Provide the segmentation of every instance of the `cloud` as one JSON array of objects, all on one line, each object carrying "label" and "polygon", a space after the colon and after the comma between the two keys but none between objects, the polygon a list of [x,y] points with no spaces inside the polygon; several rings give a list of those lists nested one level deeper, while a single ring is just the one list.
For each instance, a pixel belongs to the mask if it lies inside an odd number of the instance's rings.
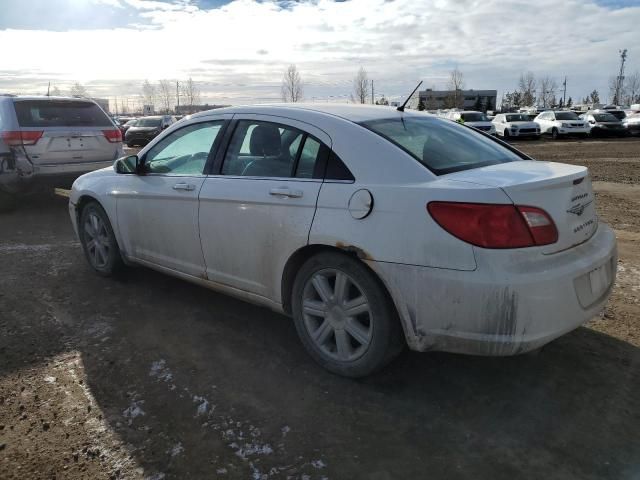
[{"label": "cloud", "polygon": [[[495,0],[353,0],[342,2],[330,0],[299,1],[237,0],[226,3],[217,1],[94,0],[94,8],[109,12],[110,25],[102,23],[90,29],[75,28],[64,31],[9,19],[0,24],[0,45],[20,45],[20,49],[4,49],[0,76],[8,67],[15,70],[59,72],[51,81],[93,83],[100,94],[137,95],[141,80],[180,79],[191,76],[203,86],[204,98],[218,98],[256,100],[278,96],[283,69],[295,62],[304,77],[307,97],[349,97],[352,76],[361,65],[376,82],[376,90],[391,97],[407,94],[421,78],[428,87],[444,88],[448,71],[457,66],[465,75],[467,86],[474,89],[494,88],[502,91],[515,88],[520,71],[530,70],[541,76],[568,77],[568,94],[579,98],[595,88],[606,97],[608,77],[617,70],[619,48],[630,46],[628,71],[640,69],[640,51],[633,51],[638,39],[637,27],[640,23],[640,6],[631,2],[602,0],[548,0],[507,2]],[[27,73],[23,78],[11,77],[16,83],[4,81],[4,89],[24,90],[27,83],[43,77]],[[32,92],[43,88],[34,83]]]}]

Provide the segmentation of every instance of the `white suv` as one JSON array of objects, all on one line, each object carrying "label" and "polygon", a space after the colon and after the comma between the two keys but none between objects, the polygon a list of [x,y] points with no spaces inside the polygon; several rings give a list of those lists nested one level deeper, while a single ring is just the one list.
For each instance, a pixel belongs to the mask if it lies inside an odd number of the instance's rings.
[{"label": "white suv", "polygon": [[534,121],[539,125],[542,134],[551,134],[554,139],[564,136],[569,136],[571,135],[584,137],[588,135],[590,130],[587,122],[581,120],[575,112],[569,111],[544,111],[537,116]]},{"label": "white suv", "polygon": [[538,139],[540,138],[540,126],[536,123],[529,120],[529,115],[521,113],[508,113],[506,114],[498,114],[492,121],[496,130],[496,134],[505,138],[514,137],[528,137]]}]

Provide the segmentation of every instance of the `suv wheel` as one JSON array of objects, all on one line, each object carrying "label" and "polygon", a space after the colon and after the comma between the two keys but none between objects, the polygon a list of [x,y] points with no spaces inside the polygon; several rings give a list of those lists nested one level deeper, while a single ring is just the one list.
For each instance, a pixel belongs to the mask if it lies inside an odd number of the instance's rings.
[{"label": "suv wheel", "polygon": [[405,345],[401,326],[393,304],[378,278],[360,261],[341,253],[327,252],[313,256],[302,266],[294,281],[292,304],[295,326],[304,346],[316,362],[331,372],[348,377],[360,377],[368,375],[382,368],[399,353]]},{"label": "suv wheel", "polygon": [[556,140],[559,138],[559,134],[557,128],[554,127],[552,130],[552,137],[555,141]]},{"label": "suv wheel", "polygon": [[91,202],[82,209],[78,226],[81,242],[86,258],[93,269],[99,274],[105,276],[109,276],[115,273],[122,268],[123,264],[118,245],[107,215],[103,208],[96,202]]}]

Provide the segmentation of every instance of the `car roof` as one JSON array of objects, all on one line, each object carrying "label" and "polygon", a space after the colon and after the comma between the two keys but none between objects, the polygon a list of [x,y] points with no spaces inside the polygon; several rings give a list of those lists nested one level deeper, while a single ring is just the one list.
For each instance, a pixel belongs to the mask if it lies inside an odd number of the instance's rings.
[{"label": "car roof", "polygon": [[83,97],[57,96],[33,95],[10,95],[12,96],[0,97],[1,98],[9,98],[14,101],[27,101],[31,100],[54,101],[83,101],[91,103],[96,103],[91,99]]},{"label": "car roof", "polygon": [[306,114],[338,117],[355,123],[374,120],[406,116],[432,116],[432,115],[414,110],[398,111],[396,107],[353,104],[288,103],[284,104],[270,104],[248,105],[228,107],[191,114],[191,118],[196,118],[214,113],[249,114],[260,114],[282,116],[293,115],[297,117]]}]

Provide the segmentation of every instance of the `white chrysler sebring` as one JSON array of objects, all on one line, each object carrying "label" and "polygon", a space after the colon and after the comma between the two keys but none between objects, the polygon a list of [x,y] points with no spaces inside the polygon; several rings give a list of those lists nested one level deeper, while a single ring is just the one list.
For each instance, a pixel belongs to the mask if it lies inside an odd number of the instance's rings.
[{"label": "white chrysler sebring", "polygon": [[316,361],[332,372],[354,377],[366,375],[388,363],[405,346],[418,351],[436,350],[485,355],[512,355],[536,349],[587,321],[603,308],[615,280],[617,256],[614,232],[597,218],[590,179],[586,167],[536,161],[506,144],[473,129],[419,112],[403,112],[389,107],[290,105],[237,107],[199,113],[171,126],[138,154],[118,160],[113,167],[83,175],[74,183],[69,203],[70,215],[90,265],[100,274],[109,275],[125,265],[140,264],[290,314],[305,347]]}]

